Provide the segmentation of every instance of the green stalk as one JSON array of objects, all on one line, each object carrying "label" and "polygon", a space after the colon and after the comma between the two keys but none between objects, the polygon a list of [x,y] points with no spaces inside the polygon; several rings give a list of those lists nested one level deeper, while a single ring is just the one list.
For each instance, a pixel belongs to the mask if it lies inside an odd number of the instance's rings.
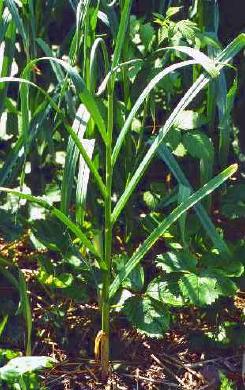
[{"label": "green stalk", "polygon": [[[101,358],[102,378],[107,379],[109,372],[109,345],[110,311],[109,295],[110,291],[111,275],[112,236],[112,230],[113,226],[112,221],[112,207],[111,203],[112,183],[113,168],[112,159],[112,140],[114,121],[114,98],[115,74],[113,74],[108,84],[108,120],[105,147],[106,145],[106,187],[107,195],[105,199],[105,238],[104,236],[105,244],[104,261],[106,264],[106,270],[103,277],[101,312],[102,310],[102,331],[100,343]],[[125,0],[122,10],[122,14],[113,57],[111,69],[114,69],[119,63],[120,59],[128,23],[132,0]]]},{"label": "green stalk", "polygon": [[104,258],[107,268],[103,276],[102,299],[102,329],[103,335],[101,343],[101,358],[102,378],[105,379],[108,377],[109,369],[109,345],[110,311],[109,295],[111,279],[111,265],[112,243],[112,220],[111,216],[112,212],[111,202],[112,182],[112,144],[113,122],[113,111],[114,107],[113,103],[114,87],[114,78],[113,76],[108,88],[108,133],[107,131],[108,141],[106,147],[106,187],[107,195],[105,199],[105,245]]}]

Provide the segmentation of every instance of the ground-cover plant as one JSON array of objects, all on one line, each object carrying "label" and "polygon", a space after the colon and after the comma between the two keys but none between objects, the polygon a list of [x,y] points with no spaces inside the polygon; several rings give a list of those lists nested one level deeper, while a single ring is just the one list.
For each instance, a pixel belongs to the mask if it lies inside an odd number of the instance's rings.
[{"label": "ground-cover plant", "polygon": [[[11,153],[10,164],[2,167],[2,177],[5,184],[9,173],[7,169],[15,159],[15,154],[23,148],[23,166],[20,183],[20,190],[1,188],[5,192],[38,205],[60,220],[72,235],[74,251],[78,251],[91,271],[100,271],[97,280],[98,301],[101,311],[101,330],[95,339],[95,353],[100,357],[103,377],[107,377],[109,368],[109,340],[111,303],[122,286],[128,285],[130,276],[140,273],[139,265],[159,238],[179,219],[184,223],[183,218],[188,210],[194,206],[203,225],[211,237],[214,245],[219,251],[229,257],[229,249],[216,231],[204,208],[198,203],[236,172],[237,166],[231,165],[194,192],[171,154],[164,144],[168,132],[174,127],[180,126],[188,116],[186,109],[211,80],[218,79],[220,73],[244,45],[245,39],[244,34],[240,35],[213,60],[197,49],[184,46],[167,47],[163,53],[178,53],[191,59],[172,63],[155,74],[134,102],[130,97],[128,91],[129,85],[125,75],[129,71],[133,72],[140,63],[153,60],[146,58],[124,58],[123,46],[127,39],[132,1],[126,0],[120,3],[118,30],[113,32],[113,41],[109,51],[102,37],[95,37],[97,18],[103,16],[99,12],[99,2],[79,2],[77,8],[77,19],[75,35],[71,42],[70,59],[66,61],[54,57],[44,42],[39,38],[37,42],[45,53],[46,57],[30,59],[30,52],[27,53],[27,63],[22,72],[21,77],[11,77],[7,71],[0,79],[1,85],[20,83],[20,92],[21,122],[19,140]],[[181,184],[178,206],[166,216],[159,221],[146,240],[131,254],[129,250],[125,262],[114,256],[113,247],[116,226],[122,213],[129,205],[134,192],[151,162],[158,152]],[[138,164],[134,170],[130,169],[121,185],[122,193],[118,192],[118,181],[121,174],[118,164],[123,152],[130,159],[130,144],[129,133],[132,122],[159,82],[166,77],[190,66],[201,67],[205,70],[197,79],[175,107],[163,126],[158,130],[158,134],[149,140],[144,154],[134,156]],[[61,206],[56,208],[47,196],[37,197],[24,191],[25,175],[25,167],[37,127],[42,127],[46,117],[50,112],[54,113],[53,120],[53,129],[63,127],[69,135],[61,192]],[[216,278],[205,270],[199,271],[196,266],[196,259],[192,259],[190,254],[184,257],[183,253],[168,253],[156,262],[167,273],[181,272],[178,283],[184,298],[195,304],[210,304],[223,292],[216,285],[225,280],[226,274],[216,274]],[[167,327],[169,313],[163,304],[179,305],[182,301],[182,297],[176,298],[172,290],[162,299],[161,294],[166,285],[154,280],[148,287],[146,296],[143,301],[138,297],[130,297],[125,304],[125,311],[131,321],[144,331],[148,332],[155,319],[161,326],[155,336],[161,336]],[[38,85],[32,75],[41,64],[50,62],[58,82],[58,88],[49,93]],[[105,78],[100,80],[100,87],[96,89],[97,79],[94,75],[96,69],[94,59],[101,49],[104,62]],[[86,225],[91,208],[91,202],[94,206],[94,213],[99,215],[95,228],[100,231],[97,236],[86,231]],[[15,2],[8,1],[7,5],[20,34],[24,35],[22,23]],[[78,171],[76,186],[75,214],[69,211],[77,165]],[[121,87],[124,91],[124,105],[118,103]],[[31,99],[34,89],[38,90],[36,107]],[[79,56],[82,49],[84,54],[79,71],[74,65],[80,62]],[[141,318],[135,316],[135,307],[141,307]],[[200,294],[192,293],[201,284]],[[158,52],[158,60],[162,61],[164,54]],[[71,127],[70,120],[75,114],[75,121]],[[63,101],[67,102],[68,110],[64,110]],[[103,7],[108,10],[108,6],[102,2]],[[191,123],[194,115],[191,111]],[[196,146],[194,137],[192,145]],[[93,224],[93,215],[90,219]]]},{"label": "ground-cover plant", "polygon": [[54,360],[49,357],[42,356],[22,357],[16,357],[14,352],[10,350],[6,351],[1,351],[0,354],[1,358],[4,357],[7,361],[6,357],[11,358],[4,366],[0,368],[0,383],[3,388],[13,389],[27,390],[28,389],[37,389],[44,390],[44,386],[40,386],[38,378],[36,372],[44,369],[51,368],[54,362]]}]

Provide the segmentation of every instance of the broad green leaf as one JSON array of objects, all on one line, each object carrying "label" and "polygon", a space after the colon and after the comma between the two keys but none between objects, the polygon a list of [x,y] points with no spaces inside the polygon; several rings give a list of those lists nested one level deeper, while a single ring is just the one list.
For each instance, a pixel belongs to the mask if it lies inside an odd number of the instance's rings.
[{"label": "broad green leaf", "polygon": [[205,117],[197,112],[190,110],[184,110],[178,115],[174,124],[174,126],[181,130],[188,131],[186,130],[191,130],[199,128],[203,125],[207,123],[207,121]]},{"label": "broad green leaf", "polygon": [[28,372],[32,372],[44,369],[45,368],[51,368],[55,362],[51,357],[41,356],[32,356],[30,357],[18,357],[11,360],[4,366],[0,368],[0,377],[2,380],[9,381],[16,379]]},{"label": "broad green leaf", "polygon": [[213,176],[214,153],[214,149],[213,144],[206,134],[196,130],[193,132],[185,133],[182,140],[184,146],[188,152],[192,157],[200,159],[200,181],[202,185],[209,180]]},{"label": "broad green leaf", "polygon": [[140,25],[140,35],[142,43],[146,51],[150,50],[155,37],[155,31],[151,24],[149,23],[145,23]]},{"label": "broad green leaf", "polygon": [[55,275],[49,274],[42,268],[39,271],[38,276],[38,280],[43,284],[51,287],[60,289],[61,288],[66,288],[71,286],[74,278],[73,277],[71,273],[63,273]]},{"label": "broad green leaf", "polygon": [[199,131],[195,131],[193,132],[187,133],[183,135],[182,141],[185,147],[190,155],[195,158],[202,159],[207,159],[212,160],[214,155],[214,149],[213,145],[211,141],[206,134]]},{"label": "broad green leaf", "polygon": [[23,227],[21,223],[19,218],[15,218],[17,217],[9,211],[1,209],[0,210],[0,233],[1,237],[3,237],[6,242],[10,242],[19,239],[23,233]]},{"label": "broad green leaf", "polygon": [[[181,20],[174,25],[173,31],[173,35],[174,35],[178,36],[179,34],[188,41],[188,40],[193,41],[194,41],[197,32],[199,31],[197,26],[196,23],[192,22],[193,21],[186,19],[188,20]],[[189,47],[186,48],[189,49]]]},{"label": "broad green leaf", "polygon": [[167,273],[176,272],[195,272],[197,264],[197,260],[196,259],[193,255],[186,251],[182,250],[183,251],[179,251],[167,252],[162,255],[158,255],[156,261],[156,265]]},{"label": "broad green leaf", "polygon": [[171,7],[168,7],[167,11],[166,12],[166,17],[169,18],[170,18],[178,13],[183,7],[181,6],[175,6]]},{"label": "broad green leaf", "polygon": [[66,230],[66,228],[60,221],[55,218],[51,217],[47,215],[44,220],[39,219],[35,220],[31,223],[31,229],[34,235],[44,246],[50,250],[66,254],[72,244],[69,234]]},{"label": "broad green leaf", "polygon": [[126,289],[122,289],[115,295],[113,300],[111,304],[111,309],[116,312],[121,312],[127,299],[128,299],[133,296],[133,293]]},{"label": "broad green leaf", "polygon": [[170,317],[169,313],[167,309],[163,304],[148,297],[130,297],[126,302],[124,307],[124,311],[132,325],[136,327],[139,332],[145,334],[150,337],[159,338],[163,337],[166,331],[168,330],[170,321]]},{"label": "broad green leaf", "polygon": [[228,188],[227,193],[223,196],[221,206],[221,210],[222,214],[231,219],[242,218],[245,216],[245,184],[243,183],[238,183]]},{"label": "broad green leaf", "polygon": [[111,285],[110,290],[110,297],[112,297],[118,289],[122,282],[142,259],[154,244],[163,234],[180,216],[197,203],[203,198],[208,195],[213,191],[233,174],[237,171],[237,165],[232,165],[211,180],[199,190],[193,194],[184,202],[175,209],[171,214],[167,216],[164,220],[150,235],[144,242],[134,253],[128,262],[124,270],[116,277]]},{"label": "broad green leaf", "polygon": [[226,276],[225,272],[219,269],[211,269],[204,272],[205,276],[208,276],[216,279],[216,290],[218,294],[223,296],[230,297],[234,296],[237,292],[238,288],[235,282],[230,278]]},{"label": "broad green leaf", "polygon": [[199,306],[209,305],[213,303],[219,297],[219,293],[216,288],[216,281],[215,277],[205,276],[194,274],[188,274],[181,277],[179,282],[179,286],[181,291],[183,295],[188,301],[194,305]]},{"label": "broad green leaf", "polygon": [[143,198],[144,202],[147,206],[149,208],[152,210],[153,210],[158,207],[159,202],[159,198],[154,194],[150,191],[146,191],[145,193],[144,191]]},{"label": "broad green leaf", "polygon": [[[135,292],[139,292],[143,289],[144,285],[145,276],[144,275],[144,270],[142,266],[138,265],[132,272],[124,281],[122,284],[122,288]],[[128,260],[128,257],[124,255],[118,255],[113,258],[113,262],[116,273],[117,274],[124,269],[126,264]]]},{"label": "broad green leaf", "polygon": [[199,260],[200,268],[208,271],[212,273],[212,269],[215,273],[218,269],[221,272],[223,276],[235,278],[233,277],[241,277],[244,272],[244,266],[241,261],[244,261],[244,253],[240,252],[239,248],[238,246],[238,250],[232,251],[231,255],[227,256],[223,254],[208,253],[203,255]]},{"label": "broad green leaf", "polygon": [[177,283],[176,282],[172,282],[166,281],[161,277],[156,277],[158,278],[153,279],[149,284],[146,291],[146,295],[153,299],[161,302],[170,306],[179,307],[183,306],[184,305],[184,301],[180,293],[180,291]]}]

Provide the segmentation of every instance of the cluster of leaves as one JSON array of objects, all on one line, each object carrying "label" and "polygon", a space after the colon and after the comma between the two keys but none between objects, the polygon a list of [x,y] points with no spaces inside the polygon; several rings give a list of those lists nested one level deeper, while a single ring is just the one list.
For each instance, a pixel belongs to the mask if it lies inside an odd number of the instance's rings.
[{"label": "cluster of leaves", "polygon": [[11,350],[0,350],[0,359],[1,363],[0,374],[0,384],[3,389],[16,390],[46,390],[40,383],[38,376],[36,375],[36,371],[39,371],[43,369],[52,367],[54,362],[51,358],[39,356],[37,357],[24,357],[18,356],[18,354]]},{"label": "cluster of leaves", "polygon": [[[37,279],[49,292],[58,293],[83,303],[94,299],[100,294],[103,275],[103,213],[106,198],[104,184],[106,155],[103,149],[106,133],[108,102],[105,96],[111,77],[115,77],[116,86],[113,112],[114,116],[112,163],[116,165],[112,190],[112,203],[116,205],[112,217],[119,220],[113,243],[112,273],[115,278],[111,288],[112,310],[121,311],[138,330],[152,337],[162,337],[171,324],[172,310],[190,305],[207,307],[225,296],[233,297],[239,288],[244,271],[242,251],[243,241],[233,244],[225,242],[221,231],[217,231],[209,215],[215,206],[210,196],[203,205],[193,202],[195,213],[187,213],[185,208],[176,225],[162,225],[165,218],[176,207],[189,199],[195,187],[203,186],[235,156],[232,143],[235,139],[232,111],[238,84],[233,66],[222,70],[223,62],[229,62],[244,44],[244,35],[236,41],[231,52],[223,51],[217,36],[217,18],[205,29],[196,8],[198,1],[189,9],[189,15],[184,16],[182,6],[170,7],[160,14],[158,9],[146,18],[133,15],[129,18],[127,38],[122,49],[121,64],[110,70],[109,57],[117,45],[116,38],[120,23],[120,11],[124,2],[114,6],[104,1],[70,1],[69,5],[56,1],[25,1],[1,0],[0,50],[2,54],[0,94],[1,134],[1,155],[0,184],[15,187],[16,192],[10,191],[3,199],[0,210],[1,218],[0,232],[5,241],[14,241],[28,228],[31,245],[37,249],[49,249],[49,254],[38,257],[37,266],[38,270]],[[17,265],[13,259],[0,258],[0,273],[12,283],[21,297],[18,314],[22,314],[27,324],[27,350],[30,351],[31,320],[27,291],[22,274],[17,272]],[[218,197],[221,214],[229,220],[244,217],[244,185],[235,182],[222,188]],[[149,150],[157,151],[152,168],[136,192],[132,192],[150,162],[150,157],[141,170],[137,168]],[[0,335],[5,331],[11,311],[1,313]],[[58,19],[67,6],[70,32]],[[18,90],[8,77],[16,76],[25,81]],[[176,103],[190,85],[194,86],[192,95],[185,94],[187,100]],[[159,236],[165,248],[157,247],[158,256],[151,247]],[[193,59],[181,66],[176,61],[185,60],[187,55]],[[200,97],[196,96],[198,91],[205,87],[206,80],[209,84]],[[142,265],[138,253],[143,256],[148,252],[148,257]],[[145,239],[147,244],[137,252],[138,244]],[[218,71],[212,58],[217,56],[220,67]],[[199,79],[202,65],[207,73]],[[160,226],[160,232],[155,240],[154,234]],[[19,201],[19,190],[25,194]],[[123,143],[124,153],[118,154]],[[199,49],[209,54],[208,59]],[[218,12],[216,3],[213,14]],[[148,245],[147,236],[152,239]],[[5,371],[1,369],[2,380]]]}]

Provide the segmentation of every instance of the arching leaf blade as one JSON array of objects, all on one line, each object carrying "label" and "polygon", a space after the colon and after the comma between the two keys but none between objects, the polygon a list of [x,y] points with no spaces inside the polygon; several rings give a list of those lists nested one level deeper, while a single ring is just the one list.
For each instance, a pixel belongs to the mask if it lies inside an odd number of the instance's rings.
[{"label": "arching leaf blade", "polygon": [[71,231],[75,234],[75,235],[93,255],[95,255],[97,259],[101,259],[91,242],[76,224],[75,224],[63,213],[45,200],[41,198],[28,194],[4,187],[0,187],[0,191],[8,193],[10,193],[15,196],[37,204],[49,211],[52,214],[56,217]]}]

